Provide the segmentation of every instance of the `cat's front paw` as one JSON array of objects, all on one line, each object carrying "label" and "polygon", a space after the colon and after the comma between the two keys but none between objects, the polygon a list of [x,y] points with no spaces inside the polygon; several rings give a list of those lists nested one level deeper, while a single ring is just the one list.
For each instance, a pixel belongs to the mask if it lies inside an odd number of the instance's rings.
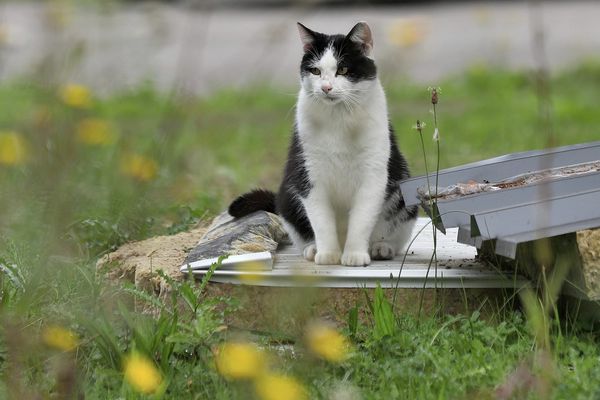
[{"label": "cat's front paw", "polygon": [[365,266],[371,263],[370,255],[366,252],[351,252],[347,251],[342,255],[341,262],[342,264],[348,266]]},{"label": "cat's front paw", "polygon": [[315,256],[317,252],[316,244],[312,243],[304,247],[303,253],[303,257],[308,261],[312,261],[315,260]]},{"label": "cat's front paw", "polygon": [[341,252],[337,251],[317,251],[314,260],[316,264],[321,265],[335,265],[340,263]]}]

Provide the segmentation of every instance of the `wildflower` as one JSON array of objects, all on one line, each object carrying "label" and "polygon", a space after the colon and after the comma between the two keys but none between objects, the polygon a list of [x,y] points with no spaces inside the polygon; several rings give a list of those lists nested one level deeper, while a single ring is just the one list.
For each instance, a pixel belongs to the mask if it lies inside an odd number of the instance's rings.
[{"label": "wildflower", "polygon": [[316,355],[330,362],[337,363],[344,361],[348,356],[350,346],[347,338],[328,325],[321,323],[314,323],[308,327],[306,334],[306,339],[309,349]]},{"label": "wildflower", "polygon": [[134,352],[124,360],[124,376],[126,381],[137,391],[146,394],[155,393],[162,383],[162,377],[159,371],[151,360],[144,356],[136,352]]},{"label": "wildflower", "polygon": [[68,84],[62,88],[60,92],[60,96],[63,102],[67,105],[74,108],[80,108],[84,109],[90,107],[92,103],[92,98],[90,90],[85,86],[77,84]]},{"label": "wildflower", "polygon": [[27,146],[25,141],[22,136],[15,132],[0,132],[0,164],[13,166],[22,164],[26,161],[27,155]]},{"label": "wildflower", "polygon": [[258,396],[261,400],[303,400],[307,398],[306,392],[303,386],[293,378],[283,375],[271,374],[267,374],[260,377],[255,383],[255,389]]},{"label": "wildflower", "polygon": [[7,44],[9,36],[8,31],[8,29],[4,26],[0,25],[0,46],[3,45]]},{"label": "wildflower", "polygon": [[418,120],[417,119],[415,126],[414,124],[413,128],[421,133],[421,132],[426,125],[425,122]]},{"label": "wildflower", "polygon": [[154,160],[138,154],[132,154],[122,159],[121,168],[122,173],[140,181],[150,181],[156,177],[158,170],[158,165]]},{"label": "wildflower", "polygon": [[249,379],[258,377],[263,373],[265,366],[265,358],[263,353],[256,345],[249,343],[239,343],[231,342],[223,345],[219,350],[216,356],[216,364],[219,372],[225,377],[229,379]]},{"label": "wildflower", "polygon": [[432,87],[434,88],[430,88],[431,96],[431,103],[435,105],[437,104],[439,99],[438,96],[439,92],[439,88]]},{"label": "wildflower", "polygon": [[78,345],[78,339],[76,335],[70,330],[60,326],[52,325],[45,328],[42,333],[42,339],[44,343],[50,347],[63,351],[71,351],[75,349]]},{"label": "wildflower", "polygon": [[395,22],[392,26],[389,35],[390,40],[392,43],[405,48],[413,47],[423,41],[428,33],[424,22],[419,19],[412,19],[408,20]]},{"label": "wildflower", "polygon": [[89,118],[81,121],[78,125],[76,131],[78,140],[88,145],[97,146],[107,145],[113,143],[115,138],[115,134],[110,124],[105,120],[94,118]]},{"label": "wildflower", "polygon": [[241,263],[237,268],[238,271],[242,272],[239,277],[241,281],[250,284],[258,282],[261,280],[261,275],[257,272],[264,270],[264,266],[257,262],[250,262],[248,263]]}]

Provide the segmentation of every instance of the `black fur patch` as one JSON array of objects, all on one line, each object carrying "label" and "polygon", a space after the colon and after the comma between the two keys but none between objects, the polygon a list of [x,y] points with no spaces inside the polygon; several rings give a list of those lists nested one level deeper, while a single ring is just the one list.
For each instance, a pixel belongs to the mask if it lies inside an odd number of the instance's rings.
[{"label": "black fur patch", "polygon": [[409,168],[405,158],[400,152],[398,148],[393,127],[389,123],[390,153],[390,157],[388,161],[388,180],[386,190],[386,200],[390,198],[394,191],[399,188],[398,183],[403,180],[408,179],[410,176]]},{"label": "black fur patch", "polygon": [[236,198],[230,205],[228,210],[229,214],[236,218],[240,218],[260,210],[274,213],[276,212],[276,196],[274,192],[261,189],[255,189]]},{"label": "black fur patch", "polygon": [[306,198],[312,187],[305,165],[303,150],[298,137],[297,127],[295,127],[289,151],[283,179],[277,197],[277,208],[278,214],[292,224],[303,239],[308,241],[314,239],[314,234],[303,205],[298,197]]},{"label": "black fur patch", "polygon": [[343,35],[328,35],[312,31],[313,41],[309,49],[305,53],[302,59],[300,69],[301,75],[309,74],[313,63],[319,60],[330,46],[331,47],[338,61],[338,68],[344,67],[349,68],[345,76],[349,81],[356,82],[363,80],[371,80],[376,78],[377,69],[373,60],[365,56],[361,45],[351,40]]},{"label": "black fur patch", "polygon": [[395,203],[387,210],[384,216],[386,220],[398,219],[402,222],[418,217],[418,206],[406,207],[400,188],[399,183],[404,180],[410,178],[410,172],[406,160],[398,148],[393,127],[389,123],[390,152],[390,156],[388,160],[388,179],[386,189],[386,202],[395,195],[394,199]]}]

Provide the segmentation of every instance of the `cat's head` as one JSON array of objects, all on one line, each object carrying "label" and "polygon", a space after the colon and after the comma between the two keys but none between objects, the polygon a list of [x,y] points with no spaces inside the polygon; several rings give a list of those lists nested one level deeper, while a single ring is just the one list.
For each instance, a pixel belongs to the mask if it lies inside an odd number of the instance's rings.
[{"label": "cat's head", "polygon": [[298,28],[304,51],[300,69],[302,86],[305,92],[313,98],[326,103],[333,104],[345,102],[351,104],[359,100],[360,92],[368,89],[376,78],[376,67],[372,57],[373,41],[370,27],[364,22],[358,22],[347,35],[328,35],[313,31],[298,22]]}]

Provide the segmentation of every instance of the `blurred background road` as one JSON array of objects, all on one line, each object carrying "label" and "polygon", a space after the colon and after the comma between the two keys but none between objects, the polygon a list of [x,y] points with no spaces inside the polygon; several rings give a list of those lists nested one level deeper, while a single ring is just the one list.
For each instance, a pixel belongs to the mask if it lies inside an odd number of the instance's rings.
[{"label": "blurred background road", "polygon": [[301,21],[314,30],[330,33],[346,33],[356,21],[365,20],[371,25],[375,38],[375,55],[383,82],[406,78],[424,84],[434,84],[439,80],[475,66],[500,67],[507,69],[531,67],[535,65],[532,20],[541,21],[545,38],[545,52],[549,69],[554,72],[600,53],[600,2],[584,1],[544,2],[538,7],[526,2],[483,2],[395,5],[391,4],[317,7],[308,5],[289,7],[194,7],[180,3],[141,3],[103,6],[71,7],[68,2],[53,1],[45,3],[5,3],[0,6],[0,81],[39,72],[59,82],[76,80],[104,93],[150,80],[161,90],[177,89],[192,93],[205,94],[222,87],[267,83],[295,88],[301,51],[294,22]]}]

